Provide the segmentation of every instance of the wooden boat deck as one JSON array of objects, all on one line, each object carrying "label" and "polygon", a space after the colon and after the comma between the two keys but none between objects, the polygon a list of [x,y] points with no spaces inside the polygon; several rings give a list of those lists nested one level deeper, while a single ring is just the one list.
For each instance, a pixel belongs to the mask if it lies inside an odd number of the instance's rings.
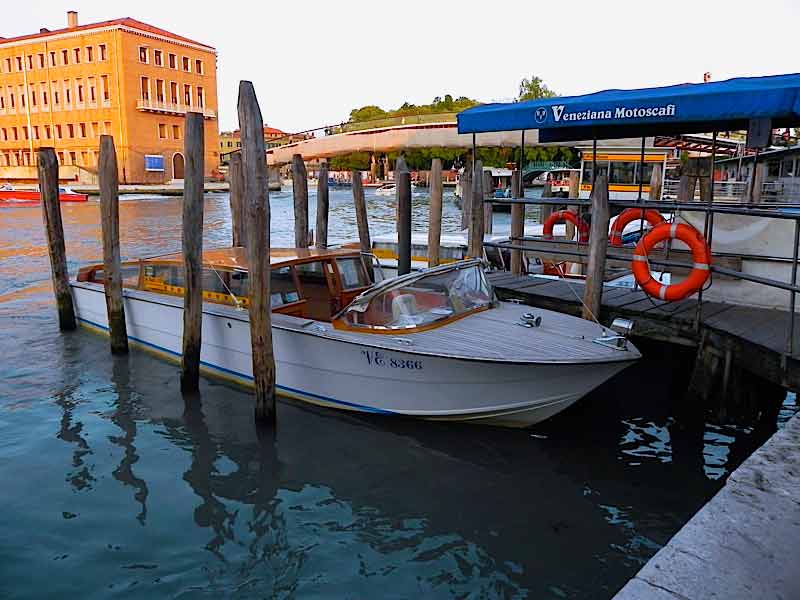
[{"label": "wooden boat deck", "polygon": [[[724,338],[726,344],[734,344],[742,356],[747,356],[753,366],[770,379],[784,383],[796,389],[800,386],[800,315],[796,315],[793,352],[790,356],[786,353],[790,318],[789,311],[767,309],[704,301],[702,305],[701,327],[696,327],[698,303],[696,297],[671,303],[651,298],[641,290],[607,286],[603,290],[600,321],[607,324],[615,317],[624,317],[636,321],[636,335],[643,337],[690,346],[697,346],[706,335]],[[585,284],[581,281],[569,281],[527,276],[519,276],[506,272],[494,272],[487,275],[501,299],[516,299],[530,305],[575,315],[580,314]]]}]

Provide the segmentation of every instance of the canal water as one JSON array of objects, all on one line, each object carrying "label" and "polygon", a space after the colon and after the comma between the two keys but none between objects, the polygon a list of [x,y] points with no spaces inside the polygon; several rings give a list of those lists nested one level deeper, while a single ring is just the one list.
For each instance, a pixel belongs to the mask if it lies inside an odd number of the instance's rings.
[{"label": "canal water", "polygon": [[[277,432],[257,435],[252,423],[252,398],[243,390],[204,378],[199,398],[186,403],[179,392],[178,368],[137,349],[121,359],[110,357],[107,340],[85,331],[59,335],[55,318],[39,208],[0,208],[0,598],[17,598],[554,598],[610,598],[722,485],[725,477],[762,441],[767,433],[708,424],[687,431],[674,417],[680,378],[674,357],[644,346],[646,358],[558,417],[528,431],[357,416],[280,402]],[[125,197],[120,207],[122,252],[125,257],[153,256],[180,249],[180,198]],[[98,203],[62,207],[71,272],[101,255]],[[205,246],[226,246],[231,237],[227,194],[205,197]],[[356,230],[349,189],[331,191],[331,241],[353,240]],[[291,193],[272,194],[274,245],[291,243]],[[394,226],[392,200],[366,191],[373,233],[390,233]],[[455,231],[461,216],[451,197],[445,198],[444,230]],[[414,196],[414,224],[424,231],[428,198]],[[781,416],[785,420],[797,409],[791,396]],[[497,215],[497,230],[508,226],[508,215]]]}]

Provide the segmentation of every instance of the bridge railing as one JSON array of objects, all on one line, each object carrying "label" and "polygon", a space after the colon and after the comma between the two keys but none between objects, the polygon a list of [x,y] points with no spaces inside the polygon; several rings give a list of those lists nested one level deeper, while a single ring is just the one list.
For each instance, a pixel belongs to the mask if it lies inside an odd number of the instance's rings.
[{"label": "bridge railing", "polygon": [[456,112],[446,113],[424,114],[414,115],[385,117],[357,122],[350,122],[328,128],[327,134],[344,133],[372,129],[378,129],[386,127],[435,123],[456,122]]}]

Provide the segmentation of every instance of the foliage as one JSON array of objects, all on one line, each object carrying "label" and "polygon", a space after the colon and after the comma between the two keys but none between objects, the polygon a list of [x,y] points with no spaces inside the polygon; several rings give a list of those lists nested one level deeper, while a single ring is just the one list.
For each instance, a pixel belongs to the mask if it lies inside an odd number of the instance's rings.
[{"label": "foliage", "polygon": [[387,115],[386,111],[375,105],[368,105],[357,109],[353,109],[350,113],[350,121],[357,122],[367,121],[384,117]]},{"label": "foliage", "polygon": [[454,99],[452,95],[446,94],[443,98],[438,96],[429,104],[417,105],[406,102],[397,109],[386,111],[377,106],[370,105],[355,109],[350,112],[350,122],[361,122],[383,118],[455,112],[459,112],[477,104],[479,102],[463,96]]},{"label": "foliage", "polygon": [[534,99],[556,97],[557,93],[547,87],[544,83],[542,79],[534,75],[529,78],[523,78],[519,85],[518,101],[530,100]]},{"label": "foliage", "polygon": [[370,153],[366,152],[355,152],[349,154],[336,156],[329,159],[329,169],[335,171],[342,171],[355,169],[365,171],[370,170]]}]

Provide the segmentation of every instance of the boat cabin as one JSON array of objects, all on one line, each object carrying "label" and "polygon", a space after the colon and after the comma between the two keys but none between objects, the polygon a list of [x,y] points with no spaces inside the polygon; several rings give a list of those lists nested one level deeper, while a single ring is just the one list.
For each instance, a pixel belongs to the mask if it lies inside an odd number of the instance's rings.
[{"label": "boat cabin", "polygon": [[[347,249],[287,249],[273,248],[270,252],[271,276],[270,294],[273,312],[328,322],[357,296],[370,287],[372,283],[359,251]],[[245,248],[212,249],[204,252],[202,279],[204,301],[243,308],[249,305],[247,252]],[[183,297],[185,284],[183,258],[180,253],[132,262],[125,262],[122,266],[123,287],[145,291]],[[78,281],[104,283],[103,264],[82,268],[78,275]]]}]

